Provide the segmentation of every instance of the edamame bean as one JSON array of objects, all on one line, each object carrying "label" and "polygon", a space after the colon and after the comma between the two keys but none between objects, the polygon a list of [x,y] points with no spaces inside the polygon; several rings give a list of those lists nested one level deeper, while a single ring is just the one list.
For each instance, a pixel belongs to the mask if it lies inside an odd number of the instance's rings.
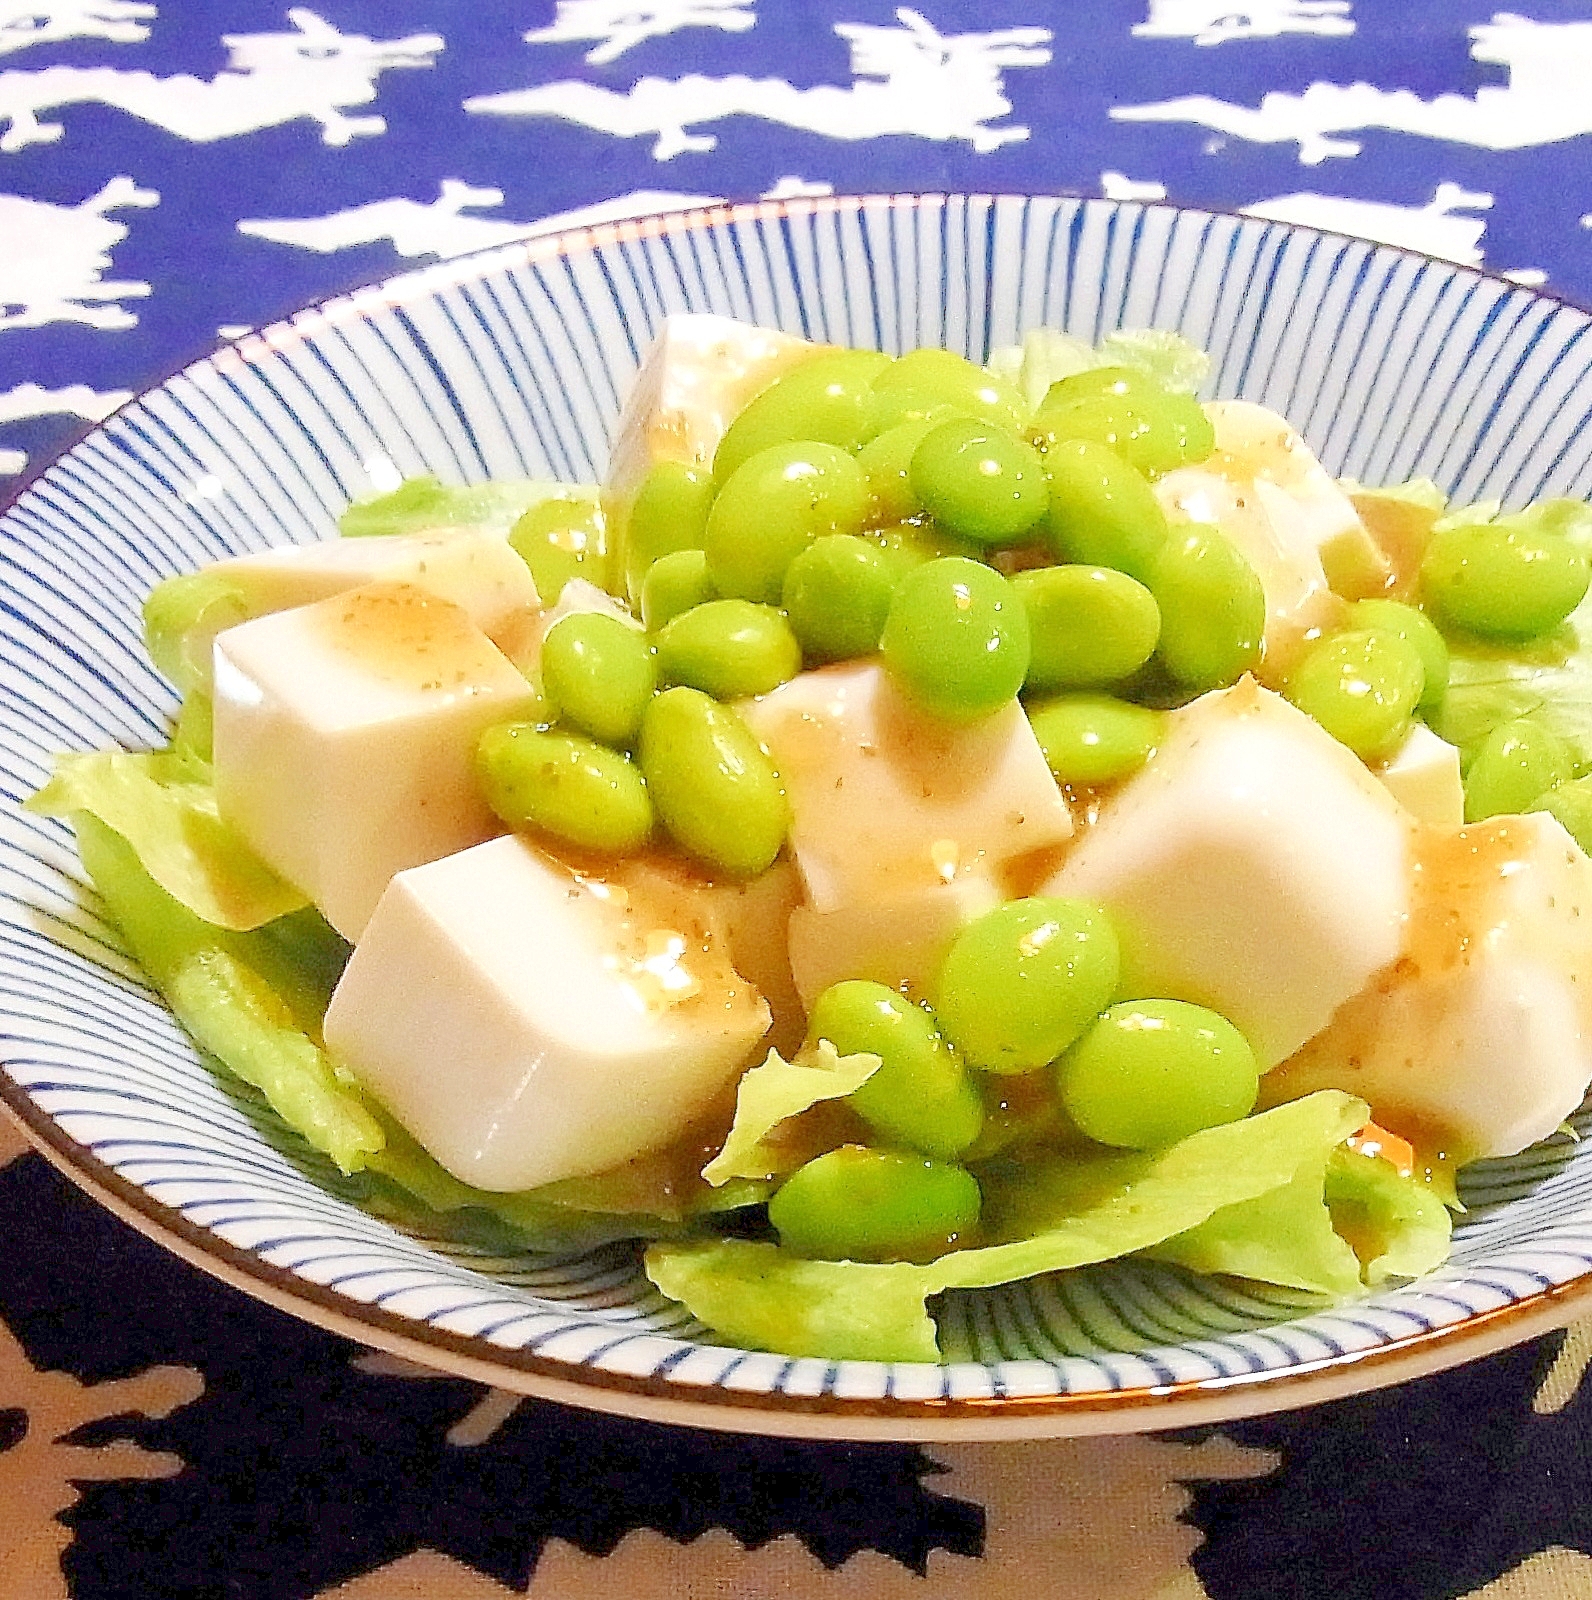
[{"label": "edamame bean", "polygon": [[1019,392],[1010,383],[952,351],[924,347],[901,356],[876,375],[873,386],[885,406],[897,395],[926,410],[936,405],[946,405],[959,414],[981,420],[1010,433],[1018,433],[1027,423],[1028,410]]},{"label": "edamame bean", "polygon": [[648,632],[657,633],[674,617],[715,597],[715,591],[708,577],[706,553],[696,548],[671,553],[658,559],[646,573],[641,590],[641,614]]},{"label": "edamame bean", "polygon": [[580,576],[600,587],[607,587],[605,526],[601,510],[591,499],[556,495],[529,508],[515,523],[508,538],[511,546],[528,565],[544,607],[555,604],[567,579]]},{"label": "edamame bean", "polygon": [[1446,691],[1449,671],[1449,654],[1447,645],[1437,627],[1425,613],[1411,605],[1385,598],[1372,598],[1359,601],[1351,609],[1351,627],[1377,629],[1396,633],[1415,648],[1423,666],[1423,690],[1417,706],[1422,710],[1430,710],[1440,703]]},{"label": "edamame bean", "polygon": [[1241,1119],[1253,1109],[1260,1081],[1254,1052],[1239,1031],[1217,1013],[1182,1001],[1151,999],[1115,1004],[1098,1019],[1058,1064],[1059,1089],[1064,1109],[1083,1133],[1103,1144],[1144,1151],[1168,1146],[1200,1130]]},{"label": "edamame bean", "polygon": [[1400,633],[1374,628],[1348,630],[1314,641],[1288,676],[1284,694],[1291,702],[1367,762],[1389,754],[1405,737],[1424,686],[1425,670],[1416,646]]},{"label": "edamame bean", "polygon": [[1116,933],[1103,910],[1085,902],[1054,897],[1034,897],[1006,902],[965,926],[950,946],[939,976],[936,1011],[941,1031],[972,1065],[997,1073],[1023,1073],[1047,1064],[1073,1043],[1110,1001],[1118,980],[1119,954]]},{"label": "edamame bean", "polygon": [[476,772],[488,805],[509,827],[538,829],[568,843],[614,855],[633,853],[647,842],[653,827],[653,810],[641,772],[623,755],[583,736],[544,731],[533,723],[506,723],[486,729],[477,747]]},{"label": "edamame bean", "polygon": [[634,741],[643,709],[657,687],[657,669],[645,635],[616,617],[597,612],[571,613],[556,623],[543,640],[540,663],[543,690],[560,718],[606,744],[620,746]]},{"label": "edamame bean", "polygon": [[1546,811],[1559,821],[1584,853],[1592,854],[1592,777],[1583,777],[1559,783],[1540,796],[1527,809],[1533,811]]},{"label": "edamame bean", "polygon": [[1192,524],[1174,529],[1152,562],[1146,581],[1159,606],[1162,626],[1156,653],[1171,677],[1189,689],[1204,690],[1226,686],[1257,664],[1260,657],[1267,613],[1265,594],[1252,566],[1230,541],[1214,527]]},{"label": "edamame bean", "polygon": [[849,535],[832,535],[817,540],[792,562],[786,573],[782,596],[785,611],[806,658],[814,662],[836,661],[869,654],[877,649],[897,578],[897,569],[882,549],[865,539]]},{"label": "edamame bean", "polygon": [[708,516],[704,539],[709,580],[721,596],[777,604],[789,563],[818,536],[858,532],[865,522],[869,504],[868,488],[855,459],[831,443],[800,442],[773,446],[750,457],[724,482]]},{"label": "edamame bean", "polygon": [[885,665],[904,692],[932,713],[952,722],[968,722],[997,710],[1018,693],[1029,665],[1029,640],[1026,613],[1007,580],[992,569],[965,558],[947,557],[925,563],[904,575],[893,596],[880,641]]},{"label": "edamame bean", "polygon": [[1061,561],[1114,568],[1146,584],[1155,559],[1169,537],[1166,518],[1146,478],[1104,444],[1070,438],[1054,444],[1044,459],[1050,488],[1046,530],[1050,547]]},{"label": "edamame bean", "polygon": [[808,1039],[827,1039],[842,1056],[863,1052],[879,1055],[882,1065],[846,1101],[876,1131],[940,1161],[954,1158],[974,1142],[983,1124],[983,1102],[959,1054],[938,1030],[931,1014],[880,983],[848,979],[821,992],[809,1016]]},{"label": "edamame bean", "polygon": [[880,432],[863,447],[857,458],[866,480],[872,501],[870,521],[880,525],[902,521],[918,514],[924,507],[910,480],[911,462],[918,443],[944,418],[925,416],[898,423]]},{"label": "edamame bean", "polygon": [[802,650],[789,624],[778,609],[730,598],[703,603],[673,618],[657,636],[658,665],[662,676],[668,682],[687,685],[723,700],[767,693],[802,670]]},{"label": "edamame bean", "polygon": [[[1140,470],[1153,475],[1207,459],[1215,449],[1214,426],[1194,397],[1170,392],[1147,375],[1125,367],[1093,369],[1058,381],[1050,387],[1036,419],[1036,426],[1050,438],[1065,438],[1068,425],[1081,430],[1074,435],[1107,444],[1126,439],[1124,452]],[[1068,423],[1063,416],[1073,406],[1079,406]]]},{"label": "edamame bean", "polygon": [[1082,693],[1061,696],[1028,705],[1029,722],[1056,781],[1082,788],[1114,783],[1132,775],[1150,759],[1163,735],[1165,722],[1163,713],[1108,696]]},{"label": "edamame bean", "polygon": [[929,1261],[966,1242],[978,1223],[982,1197],[976,1180],[963,1167],[902,1152],[847,1144],[815,1158],[787,1178],[769,1202],[768,1215],[783,1247],[797,1255],[814,1259],[866,1261]]},{"label": "edamame bean", "polygon": [[1035,569],[1017,574],[1010,580],[1025,609],[1029,624],[1031,651],[1026,686],[1031,689],[1100,687],[1121,681],[1139,669],[1152,656],[1160,631],[1160,611],[1152,594],[1141,583],[1112,568],[1078,564]]},{"label": "edamame bean", "polygon": [[959,556],[977,560],[980,554],[979,547],[968,541],[957,539],[925,518],[922,522],[910,520],[882,527],[865,529],[861,536],[883,552],[897,577],[930,560],[948,556]]},{"label": "edamame bean", "polygon": [[1574,756],[1565,741],[1546,727],[1526,719],[1515,719],[1495,727],[1478,746],[1464,776],[1465,821],[1476,822],[1492,816],[1524,813],[1548,791],[1574,776]]},{"label": "edamame bean", "polygon": [[680,846],[709,865],[737,877],[751,877],[771,865],[783,845],[790,818],[788,801],[780,777],[768,755],[733,709],[690,687],[673,687],[653,697],[643,714],[637,757],[660,822]]},{"label": "edamame bean", "polygon": [[623,526],[622,563],[626,592],[633,606],[639,602],[646,574],[657,560],[675,551],[700,548],[717,485],[712,473],[704,468],[667,460],[656,463],[641,483]]},{"label": "edamame bean", "polygon": [[911,489],[935,520],[952,533],[984,546],[1008,545],[1019,541],[1044,518],[1049,506],[1049,489],[1043,462],[1030,446],[989,424],[955,416],[930,428],[913,452],[910,471]]},{"label": "edamame bean", "polygon": [[799,441],[820,441],[853,452],[872,434],[872,379],[889,365],[889,357],[876,351],[840,350],[812,356],[782,375],[754,397],[729,426],[719,444],[714,457],[714,477],[721,484],[754,455],[773,446]]},{"label": "edamame bean", "polygon": [[1436,532],[1428,546],[1420,568],[1422,593],[1441,625],[1488,638],[1522,641],[1546,633],[1563,621],[1585,596],[1592,573],[1586,553],[1568,540],[1528,520],[1502,517],[1491,523],[1463,524]]}]

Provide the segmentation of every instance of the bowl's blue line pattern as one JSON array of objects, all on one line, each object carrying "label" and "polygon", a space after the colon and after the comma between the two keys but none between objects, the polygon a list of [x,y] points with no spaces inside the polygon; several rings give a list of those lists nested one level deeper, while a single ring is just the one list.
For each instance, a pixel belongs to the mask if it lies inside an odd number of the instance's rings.
[{"label": "bowl's blue line pattern", "polygon": [[246,1091],[217,1082],[129,966],[71,856],[63,827],[16,811],[57,749],[158,741],[174,699],[142,654],[138,605],[154,580],[224,554],[332,536],[340,507],[393,473],[593,479],[606,456],[619,403],[653,331],[671,310],[718,310],[824,340],[901,349],[942,343],[976,356],[1042,323],[1094,338],[1118,326],[1172,326],[1213,351],[1212,390],[1284,409],[1335,471],[1377,482],[1428,474],[1464,499],[1592,492],[1592,342],[1584,313],[1471,270],[1282,224],[1133,204],[977,196],[764,205],[511,246],[331,302],[225,349],[129,405],[42,476],[0,521],[0,769],[8,802],[0,856],[4,1071],[61,1130],[148,1196],[237,1250],[360,1307],[584,1370],[659,1381],[669,1390],[888,1403],[1134,1391],[1300,1370],[1449,1326],[1592,1273],[1592,1148],[1565,1139],[1469,1173],[1453,1261],[1431,1279],[1328,1311],[1297,1294],[1195,1280],[1154,1263],[1126,1263],[942,1301],[945,1368],[797,1360],[721,1348],[646,1283],[628,1246],[573,1259],[505,1256],[440,1237],[409,1236],[351,1203],[361,1188],[296,1143]]}]

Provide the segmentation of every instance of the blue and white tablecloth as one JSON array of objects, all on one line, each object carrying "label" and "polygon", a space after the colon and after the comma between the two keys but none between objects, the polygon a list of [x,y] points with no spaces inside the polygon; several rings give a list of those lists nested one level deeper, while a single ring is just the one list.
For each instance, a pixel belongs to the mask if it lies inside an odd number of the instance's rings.
[{"label": "blue and white tablecloth", "polygon": [[[133,391],[214,345],[341,287],[548,228],[724,199],[884,190],[1057,190],[1218,206],[1407,244],[1592,303],[1592,4],[1529,0],[1518,14],[1463,0],[920,0],[488,0],[319,0],[315,10],[259,0],[0,0],[0,496]],[[1526,1600],[1592,1594],[1592,1330],[1581,1329],[1401,1391],[1192,1436],[930,1449],[779,1443],[669,1431],[520,1402],[356,1350],[214,1285],[96,1211],[0,1129],[0,1600],[225,1597],[240,1600],[635,1596],[922,1600],[1031,1595],[1076,1600]]]}]

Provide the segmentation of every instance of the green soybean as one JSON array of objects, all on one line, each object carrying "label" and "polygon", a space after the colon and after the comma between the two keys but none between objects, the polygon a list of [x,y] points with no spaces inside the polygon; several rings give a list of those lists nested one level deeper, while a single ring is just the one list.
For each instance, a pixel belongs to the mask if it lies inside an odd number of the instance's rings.
[{"label": "green soybean", "polygon": [[657,633],[675,616],[715,597],[716,593],[708,577],[705,551],[688,548],[663,556],[650,567],[642,584],[640,600],[642,618],[647,631]]},{"label": "green soybean", "polygon": [[1029,657],[1028,621],[1021,602],[1006,579],[989,567],[963,557],[935,559],[906,573],[894,593],[880,641],[885,666],[906,694],[933,714],[952,722],[973,721],[998,709],[1016,695],[1026,675]]},{"label": "green soybean", "polygon": [[543,640],[540,661],[542,686],[559,718],[608,745],[627,745],[636,737],[643,709],[657,686],[656,664],[644,634],[619,619],[601,612],[572,613],[556,623]]},{"label": "green soybean", "polygon": [[658,667],[665,681],[694,687],[722,700],[767,693],[801,671],[802,651],[795,635],[780,610],[737,599],[707,601],[673,618],[657,636]]},{"label": "green soybean", "polygon": [[1540,796],[1526,809],[1548,812],[1564,827],[1584,853],[1592,854],[1592,777],[1583,777],[1559,783]]},{"label": "green soybean", "polygon": [[674,551],[702,548],[707,517],[718,486],[710,470],[674,461],[658,461],[641,483],[623,525],[622,562],[626,593],[633,605],[639,602],[646,574],[656,561]]},{"label": "green soybean", "polygon": [[1069,439],[1057,443],[1044,457],[1050,492],[1046,530],[1051,550],[1064,562],[1110,567],[1146,583],[1155,560],[1168,538],[1168,522],[1145,476],[1107,446],[1096,442]]},{"label": "green soybean", "polygon": [[854,452],[870,436],[872,381],[890,362],[883,353],[859,350],[842,350],[813,356],[782,375],[751,400],[730,425],[716,449],[713,475],[721,485],[752,456],[773,446],[799,441],[821,441]]},{"label": "green soybean", "polygon": [[939,1031],[931,1014],[880,983],[847,979],[818,995],[809,1018],[808,1039],[829,1041],[841,1055],[863,1052],[879,1055],[881,1066],[846,1101],[879,1134],[939,1160],[952,1159],[973,1144],[982,1127],[984,1104],[958,1052]]},{"label": "green soybean", "polygon": [[835,661],[871,654],[878,646],[899,571],[879,545],[853,535],[832,535],[817,540],[793,560],[785,575],[782,603],[806,659],[815,662]]},{"label": "green soybean", "polygon": [[869,520],[876,525],[900,522],[923,511],[922,502],[911,484],[910,472],[913,455],[919,442],[944,418],[937,416],[923,416],[898,423],[885,429],[868,442],[858,454],[857,460],[866,480],[872,503]]},{"label": "green soybean", "polygon": [[1017,543],[1038,524],[1049,508],[1049,492],[1044,463],[1030,446],[992,425],[956,416],[930,427],[911,456],[910,485],[925,509],[948,531],[985,547]]},{"label": "green soybean", "polygon": [[1014,386],[954,352],[924,347],[901,356],[877,374],[873,386],[885,406],[895,397],[903,397],[926,412],[938,404],[1015,434],[1027,423],[1027,408]]},{"label": "green soybean", "polygon": [[1159,606],[1162,626],[1156,653],[1170,676],[1187,688],[1201,691],[1229,685],[1259,662],[1267,614],[1266,598],[1258,576],[1244,556],[1216,528],[1193,523],[1173,531],[1152,562],[1146,581]]},{"label": "green soybean", "polygon": [[866,521],[869,499],[866,483],[855,458],[830,443],[800,442],[773,446],[750,457],[724,482],[708,516],[704,538],[708,578],[721,596],[777,604],[786,568],[817,536],[858,532]]},{"label": "green soybean", "polygon": [[769,1202],[768,1215],[784,1249],[811,1259],[866,1261],[929,1261],[966,1242],[978,1223],[982,1200],[977,1181],[963,1167],[897,1151],[848,1144],[817,1157],[788,1177]]},{"label": "green soybean", "polygon": [[1255,1106],[1259,1077],[1253,1050],[1235,1027],[1215,1012],[1181,1001],[1152,999],[1121,1003],[1108,1009],[1058,1063],[1058,1085],[1063,1107],[1082,1133],[1109,1146],[1142,1150],[1162,1148],[1203,1129],[1239,1120]]},{"label": "green soybean", "polygon": [[485,799],[495,814],[513,829],[532,828],[578,846],[616,855],[632,853],[645,845],[653,829],[653,810],[641,772],[626,756],[582,736],[546,731],[533,723],[509,723],[487,728],[476,749],[476,771]]},{"label": "green soybean", "polygon": [[1324,637],[1311,645],[1288,676],[1285,697],[1363,759],[1370,762],[1391,752],[1406,734],[1424,688],[1425,668],[1416,646],[1400,633],[1373,628],[1351,630]]},{"label": "green soybean", "polygon": [[528,565],[544,607],[555,603],[568,579],[580,576],[600,587],[607,587],[606,539],[603,515],[596,503],[587,497],[555,496],[532,505],[515,523],[508,538],[511,546]]},{"label": "green soybean", "polygon": [[1432,709],[1440,703],[1446,691],[1449,671],[1449,651],[1440,631],[1426,614],[1412,605],[1386,598],[1372,598],[1358,601],[1351,610],[1351,626],[1393,632],[1413,646],[1420,658],[1423,669],[1423,687],[1418,706],[1423,711]]},{"label": "green soybean", "polygon": [[1132,775],[1150,759],[1164,734],[1165,718],[1161,712],[1101,694],[1075,693],[1032,703],[1027,707],[1030,724],[1051,771],[1058,782],[1082,788],[1114,783]]},{"label": "green soybean", "polygon": [[1525,640],[1546,633],[1563,621],[1585,596],[1592,573],[1586,553],[1565,538],[1528,519],[1502,517],[1491,523],[1465,524],[1441,530],[1433,536],[1421,563],[1420,576],[1423,595],[1441,625],[1479,636],[1509,641]]},{"label": "green soybean", "polygon": [[1172,393],[1141,372],[1119,367],[1095,369],[1060,380],[1050,387],[1036,417],[1036,427],[1049,442],[1072,437],[1091,439],[1120,450],[1143,472],[1157,474],[1207,459],[1215,449],[1214,426],[1194,397]]},{"label": "green soybean", "polygon": [[1574,755],[1564,740],[1548,728],[1523,718],[1500,724],[1483,739],[1470,761],[1464,777],[1465,821],[1474,822],[1493,816],[1528,812],[1545,793],[1575,775]]},{"label": "green soybean", "polygon": [[1023,1073],[1045,1065],[1073,1043],[1112,998],[1119,974],[1119,950],[1115,932],[1103,909],[1085,902],[1055,897],[1033,897],[1006,902],[966,925],[953,941],[940,971],[936,1011],[941,1031],[972,1065],[997,1073]]},{"label": "green soybean", "polygon": [[1028,616],[1031,646],[1027,683],[1029,689],[1099,688],[1123,680],[1143,666],[1153,653],[1160,631],[1160,612],[1153,595],[1139,582],[1112,568],[1079,564],[1034,569],[1017,574],[1011,580]]},{"label": "green soybean", "polygon": [[733,709],[690,687],[675,687],[654,696],[643,715],[637,757],[660,822],[679,845],[700,860],[735,877],[751,877],[766,869],[779,854],[790,823],[789,805],[779,774],[765,751]]},{"label": "green soybean", "polygon": [[881,550],[898,576],[930,560],[951,556],[979,559],[979,546],[953,536],[925,519],[921,521],[909,520],[885,526],[866,529],[861,536]]}]

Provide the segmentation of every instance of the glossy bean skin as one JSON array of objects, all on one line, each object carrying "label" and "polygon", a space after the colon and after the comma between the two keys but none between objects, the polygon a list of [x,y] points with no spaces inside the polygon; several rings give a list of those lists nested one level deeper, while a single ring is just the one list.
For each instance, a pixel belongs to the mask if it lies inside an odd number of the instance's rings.
[{"label": "glossy bean skin", "polygon": [[928,1261],[967,1243],[977,1226],[982,1198],[975,1178],[962,1167],[899,1151],[848,1144],[819,1156],[788,1177],[769,1202],[769,1218],[784,1249],[811,1259],[866,1261]]},{"label": "glossy bean skin", "polygon": [[1442,626],[1492,640],[1521,641],[1549,632],[1568,616],[1585,596],[1592,572],[1586,553],[1563,536],[1527,520],[1502,517],[1492,523],[1464,524],[1438,531],[1429,543],[1419,571],[1423,597]]},{"label": "glossy bean skin", "polygon": [[1049,489],[1044,464],[1033,448],[993,425],[954,416],[929,428],[914,450],[909,473],[911,488],[923,507],[950,533],[988,548],[1020,542],[1039,522],[1049,508]]},{"label": "glossy bean skin", "polygon": [[542,688],[558,718],[605,744],[622,747],[634,741],[645,705],[657,687],[657,666],[645,636],[615,617],[595,612],[569,614],[553,626],[543,641],[540,663]]},{"label": "glossy bean skin", "polygon": [[1156,475],[1205,460],[1215,451],[1215,429],[1196,399],[1168,391],[1142,373],[1121,367],[1095,369],[1057,381],[1048,392],[1035,419],[1035,428],[1048,443],[1071,437],[1089,439],[1117,450],[1141,472]]},{"label": "glossy bean skin", "polygon": [[555,604],[567,580],[577,576],[606,589],[608,581],[605,528],[601,511],[591,500],[556,495],[531,506],[514,524],[508,541],[529,567],[543,606]]},{"label": "glossy bean skin", "polygon": [[716,592],[708,578],[706,553],[698,549],[685,549],[665,555],[652,564],[643,581],[640,598],[641,614],[644,625],[650,633],[657,633],[675,616],[716,597]]},{"label": "glossy bean skin", "polygon": [[903,521],[919,514],[923,509],[921,500],[911,485],[910,472],[913,455],[922,438],[950,414],[945,407],[933,407],[931,413],[901,421],[881,431],[862,448],[857,459],[866,481],[872,502],[869,522],[880,526]]},{"label": "glossy bean skin", "polygon": [[1164,736],[1165,714],[1127,701],[1099,694],[1073,693],[1030,703],[1027,708],[1029,721],[1054,778],[1059,782],[1077,788],[1091,788],[1123,781],[1147,763]]},{"label": "glossy bean skin", "polygon": [[1076,564],[1020,572],[1010,580],[1028,615],[1031,649],[1026,686],[1034,691],[1104,687],[1127,678],[1150,660],[1160,633],[1160,611],[1152,593],[1140,583],[1113,568]]},{"label": "glossy bean skin", "polygon": [[860,350],[839,350],[813,355],[778,378],[749,402],[726,431],[715,452],[713,475],[722,485],[742,464],[764,449],[797,441],[822,441],[846,451],[856,451],[870,435],[873,379],[890,364],[888,355]]},{"label": "glossy bean skin", "polygon": [[1549,729],[1527,719],[1516,719],[1494,728],[1475,750],[1464,776],[1465,819],[1468,824],[1496,815],[1521,814],[1533,808],[1545,794],[1575,775],[1574,755],[1565,741]]},{"label": "glossy bean skin", "polygon": [[1155,557],[1146,580],[1161,612],[1161,630],[1156,653],[1171,677],[1187,688],[1200,691],[1227,686],[1259,662],[1267,615],[1265,592],[1252,566],[1228,539],[1212,526],[1189,524],[1175,529]]},{"label": "glossy bean skin", "polygon": [[805,659],[816,664],[870,655],[878,646],[900,569],[878,544],[857,536],[835,535],[818,539],[787,568],[782,594],[783,605]]},{"label": "glossy bean skin", "polygon": [[1441,632],[1427,615],[1416,607],[1396,600],[1381,598],[1371,598],[1357,601],[1350,612],[1350,627],[1376,629],[1394,632],[1413,646],[1420,658],[1423,670],[1423,687],[1418,707],[1422,711],[1432,710],[1441,702],[1447,687],[1449,671],[1449,651]]},{"label": "glossy bean skin", "polygon": [[879,401],[876,416],[879,420],[945,407],[959,415],[982,421],[1015,435],[1024,428],[1028,420],[1027,409],[1019,392],[1009,383],[959,355],[942,349],[922,348],[903,355],[879,372],[873,383]]},{"label": "glossy bean skin", "polygon": [[802,664],[802,651],[795,635],[780,610],[741,600],[711,600],[677,615],[657,635],[658,668],[665,682],[688,685],[722,700],[765,694],[796,675]]},{"label": "glossy bean skin", "polygon": [[702,548],[708,514],[718,486],[710,470],[674,461],[660,461],[651,469],[637,491],[624,524],[622,557],[625,591],[632,605],[639,605],[646,574],[657,560],[675,551]]},{"label": "glossy bean skin", "polygon": [[1123,1002],[1108,1009],[1058,1063],[1058,1085],[1063,1106],[1078,1128],[1096,1141],[1119,1148],[1146,1150],[1163,1148],[1203,1129],[1238,1120],[1253,1110],[1260,1080],[1253,1050],[1236,1028],[1218,1014],[1198,1006],[1170,999]]},{"label": "glossy bean skin", "polygon": [[776,767],[737,713],[698,690],[677,686],[654,696],[643,715],[637,755],[658,819],[681,847],[708,865],[740,879],[753,876],[771,866],[782,847],[790,822],[789,804]]},{"label": "glossy bean skin", "polygon": [[1023,607],[1007,580],[989,568],[965,558],[949,557],[931,561],[906,573],[895,590],[881,638],[881,650],[886,667],[903,692],[933,714],[948,721],[969,722],[992,713],[1016,695],[1026,675],[1029,656],[1028,622]]},{"label": "glossy bean skin", "polygon": [[1390,754],[1407,734],[1425,685],[1425,669],[1417,647],[1403,635],[1387,629],[1353,629],[1324,637],[1311,645],[1289,675],[1285,691],[1288,699],[1364,760],[1372,761]]},{"label": "glossy bean skin", "polygon": [[1089,440],[1063,439],[1054,444],[1044,458],[1049,484],[1049,504],[1045,530],[1048,544],[1059,561],[1112,568],[1145,583],[1169,535],[1165,515],[1144,475],[1109,447]]},{"label": "glossy bean skin", "polygon": [[486,729],[477,748],[476,773],[488,805],[510,828],[538,830],[570,844],[614,855],[630,854],[645,846],[653,830],[654,815],[642,773],[626,756],[588,738],[540,728],[532,723],[507,723]]},{"label": "glossy bean skin", "polygon": [[1032,897],[1005,902],[967,925],[951,944],[939,976],[936,1011],[941,1030],[972,1065],[995,1073],[1024,1073],[1048,1064],[1070,1046],[1111,1000],[1119,975],[1119,949],[1115,932],[1103,909],[1085,902],[1055,897]]},{"label": "glossy bean skin", "polygon": [[853,1110],[883,1137],[938,1160],[952,1160],[973,1143],[983,1126],[984,1104],[959,1054],[940,1033],[931,1014],[882,984],[850,979],[827,989],[815,1000],[808,1024],[809,1040],[827,1039],[841,1055],[865,1052],[880,1056],[881,1067],[847,1099]]},{"label": "glossy bean skin", "polygon": [[858,532],[865,524],[870,502],[865,479],[853,456],[822,441],[775,445],[750,457],[724,481],[708,516],[704,537],[708,579],[721,596],[777,605],[787,567],[817,536]]}]

